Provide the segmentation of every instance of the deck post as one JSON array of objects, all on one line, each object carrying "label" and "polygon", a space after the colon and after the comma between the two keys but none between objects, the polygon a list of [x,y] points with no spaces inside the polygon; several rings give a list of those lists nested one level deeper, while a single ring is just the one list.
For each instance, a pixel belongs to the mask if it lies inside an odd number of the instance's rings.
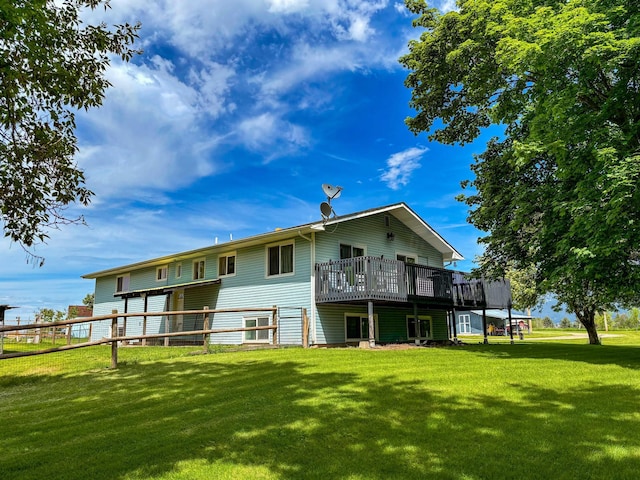
[{"label": "deck post", "polygon": [[[143,320],[142,333],[144,335],[146,335],[147,331],[147,316],[146,314],[148,310],[148,295],[144,292],[142,295],[144,299],[144,310],[143,308],[145,315],[143,316]],[[142,338],[142,346],[146,346],[146,338]]]},{"label": "deck post", "polygon": [[369,337],[369,348],[375,348],[376,344],[375,343],[375,326],[373,308],[373,302],[369,300],[368,305],[368,315]]},{"label": "deck post", "polygon": [[[118,356],[117,351],[117,342],[116,340],[112,340],[111,345],[111,368],[116,370],[117,366],[117,360]],[[111,337],[113,338],[117,337],[118,323],[118,319],[117,314],[118,312],[115,308],[111,313],[115,316],[112,317],[111,330]]]},{"label": "deck post", "polygon": [[273,304],[272,317],[272,326],[276,328],[273,329],[273,334],[272,343],[274,346],[279,344],[278,337],[278,333],[277,306]]},{"label": "deck post", "polygon": [[453,342],[457,344],[458,342],[457,334],[456,317],[456,312],[455,307],[452,311],[452,324],[451,322],[453,333]]},{"label": "deck post", "polygon": [[508,309],[508,317],[509,325],[510,339],[510,343],[513,344],[514,344],[513,332],[512,317],[511,312],[511,307],[509,304]]},{"label": "deck post", "polygon": [[309,346],[309,319],[307,313],[307,309],[303,307],[302,312],[302,338],[303,348],[308,348]]},{"label": "deck post", "polygon": [[[123,336],[126,336],[127,334],[127,316],[123,317]],[[125,297],[124,306],[124,313],[128,313],[128,297]],[[128,342],[123,342],[126,344],[128,344]]]},{"label": "deck post", "polygon": [[[204,335],[203,333],[203,353],[208,353],[209,341],[210,334],[205,333]],[[210,320],[209,313],[207,312],[204,317],[203,328],[205,331],[210,329]],[[203,310],[209,310],[209,306],[205,306],[204,305]]]},{"label": "deck post", "polygon": [[418,306],[416,302],[414,302],[413,305],[413,312],[416,329],[416,336],[417,338],[413,341],[417,344],[421,343],[420,342],[419,338],[420,336],[419,328],[418,313]]},{"label": "deck post", "polygon": [[487,329],[486,308],[483,307],[482,312],[482,319],[483,333],[484,339],[483,343],[488,345],[487,330]]}]

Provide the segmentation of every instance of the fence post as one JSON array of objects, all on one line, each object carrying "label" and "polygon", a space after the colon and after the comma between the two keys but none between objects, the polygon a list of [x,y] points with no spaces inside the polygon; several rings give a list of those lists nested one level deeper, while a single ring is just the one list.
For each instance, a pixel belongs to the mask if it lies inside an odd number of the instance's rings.
[{"label": "fence post", "polygon": [[275,305],[273,306],[272,317],[272,324],[275,328],[273,330],[273,342],[272,340],[273,345],[278,345],[278,335],[277,314],[277,306]]},{"label": "fence post", "polygon": [[[209,334],[205,333],[204,335],[203,333],[203,353],[208,353],[209,339]],[[209,312],[205,313],[203,325],[203,330],[209,330],[210,328],[210,323]],[[209,306],[205,306],[204,305],[203,310],[209,310]]]},{"label": "fence post", "polygon": [[304,349],[309,347],[309,321],[306,308],[302,308],[302,339]]},{"label": "fence post", "polygon": [[71,344],[72,332],[72,325],[67,325],[67,329],[66,336],[67,345],[69,345]]},{"label": "fence post", "polygon": [[[117,368],[117,341],[112,340],[111,345],[111,368]],[[113,338],[117,337],[118,319],[117,315],[118,311],[114,309],[111,314],[116,315],[112,318],[111,331],[111,337]]]}]

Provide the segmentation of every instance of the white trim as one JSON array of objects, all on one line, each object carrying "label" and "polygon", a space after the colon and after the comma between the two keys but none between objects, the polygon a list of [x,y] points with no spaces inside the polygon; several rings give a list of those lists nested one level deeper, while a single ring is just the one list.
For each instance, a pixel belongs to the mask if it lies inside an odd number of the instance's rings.
[{"label": "white trim", "polygon": [[[115,294],[122,293],[129,292],[130,290],[130,273],[125,273],[127,274],[118,275],[116,278]],[[122,278],[123,279],[121,283],[123,287],[120,291],[118,288],[118,280]],[[125,279],[127,279],[126,283]]]},{"label": "white trim", "polygon": [[414,259],[414,263],[417,264],[419,256],[415,252],[397,251],[395,252],[396,260],[397,260],[399,255],[410,258]]},{"label": "white trim", "polygon": [[[206,278],[206,258],[204,257],[200,257],[202,258],[193,259],[192,264],[192,280],[201,280]],[[195,274],[199,273],[199,268],[196,268],[196,264],[198,264],[202,262],[203,264],[203,269],[202,276],[197,275]]]},{"label": "white trim", "polygon": [[[348,246],[351,248],[351,252],[353,255],[353,249],[356,248],[363,250],[363,255],[361,256],[367,256],[367,245],[365,244],[361,244],[351,243],[347,241],[339,241],[338,244],[338,254],[340,257],[340,259],[342,259],[340,253],[341,255],[341,246],[343,245]],[[348,257],[351,258],[358,258],[356,257]]]},{"label": "white trim", "polygon": [[[415,318],[415,315],[406,315],[406,326],[407,338],[410,340],[415,339],[424,340],[433,339],[433,321],[432,316],[428,315],[418,315],[418,321],[425,320],[429,322],[429,335],[425,337],[421,336],[413,336],[413,337],[409,335],[409,319]],[[418,325],[416,325],[417,330],[418,329]],[[420,331],[416,331],[417,334]]]},{"label": "white trim", "polygon": [[[237,251],[231,251],[229,252],[225,252],[218,255],[217,259],[218,277],[231,277],[237,274]],[[234,269],[233,273],[222,273],[220,270],[220,262],[221,258],[226,258],[226,267],[228,270],[228,260],[230,257],[234,257]]]},{"label": "white trim", "polygon": [[175,264],[175,278],[178,279],[182,277],[183,270],[183,266],[182,262]]},{"label": "white trim", "polygon": [[[471,319],[471,315],[467,313],[465,314],[458,314],[457,331],[458,334],[472,333]],[[469,326],[468,327],[468,331],[466,328],[462,329],[463,325]],[[465,322],[461,319],[466,318],[469,322]]]},{"label": "white trim", "polygon": [[156,282],[160,282],[165,281],[168,279],[169,270],[168,265],[164,265],[156,268],[156,273],[155,278]]},{"label": "white trim", "polygon": [[[295,275],[296,252],[296,246],[295,239],[290,239],[265,245],[265,279],[277,278]],[[290,272],[273,274],[269,275],[269,252],[270,248],[286,246],[287,245],[292,245],[292,271]],[[280,255],[279,260],[280,261],[279,268],[280,272],[282,268],[282,259]]]},{"label": "white trim", "polygon": [[[347,336],[347,317],[359,317],[360,321],[364,320],[368,325],[368,313],[356,312],[345,312],[343,321],[344,325],[344,334],[345,342],[362,341],[369,340],[369,337],[363,338],[365,337],[357,338],[351,338]],[[375,340],[379,342],[379,332],[378,315],[374,313]]]},{"label": "white trim", "polygon": [[[242,343],[244,344],[248,343],[252,344],[259,343],[269,343],[270,339],[270,334],[271,330],[256,330],[252,331],[242,331]],[[249,328],[245,322],[254,320],[256,322],[256,326],[270,326],[270,317],[263,315],[243,317],[243,328]],[[259,319],[266,319],[267,322],[266,325],[259,325]],[[255,339],[247,339],[246,335],[254,333],[256,337]],[[266,338],[259,339],[258,337],[266,334]]]}]

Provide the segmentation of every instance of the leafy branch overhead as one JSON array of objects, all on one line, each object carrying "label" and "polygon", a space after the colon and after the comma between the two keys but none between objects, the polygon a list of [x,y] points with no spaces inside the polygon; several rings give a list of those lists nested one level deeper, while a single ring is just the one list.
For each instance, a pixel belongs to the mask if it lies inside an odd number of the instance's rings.
[{"label": "leafy branch overhead", "polygon": [[140,25],[87,25],[81,20],[83,9],[110,8],[107,0],[67,0],[60,2],[49,0],[0,0],[0,216],[5,236],[27,248],[48,238],[48,230],[70,222],[82,222],[82,218],[66,218],[65,209],[72,203],[88,204],[93,194],[85,185],[84,175],[73,160],[78,148],[75,133],[75,110],[101,106],[109,81],[104,77],[112,54],[128,62],[138,51],[132,48]]},{"label": "leafy branch overhead", "polygon": [[463,185],[475,189],[462,199],[470,206],[470,222],[488,234],[480,240],[486,245],[483,261],[484,270],[500,276],[507,268],[534,269],[537,294],[551,293],[570,307],[589,330],[591,343],[598,343],[593,321],[595,312],[619,304],[633,304],[640,301],[640,138],[640,3],[620,0],[458,0],[459,10],[442,14],[419,0],[406,0],[407,7],[418,16],[413,25],[424,30],[419,40],[409,42],[409,53],[399,60],[409,71],[405,84],[413,91],[410,104],[418,113],[405,121],[413,133],[428,132],[433,141],[465,144],[474,141],[483,129],[495,124],[505,132],[489,142],[472,167],[476,179]]}]

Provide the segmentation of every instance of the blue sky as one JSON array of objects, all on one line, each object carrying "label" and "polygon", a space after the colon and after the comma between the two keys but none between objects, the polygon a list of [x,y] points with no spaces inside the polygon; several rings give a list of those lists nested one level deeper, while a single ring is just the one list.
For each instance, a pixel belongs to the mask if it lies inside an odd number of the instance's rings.
[{"label": "blue sky", "polygon": [[[404,201],[467,258],[456,267],[468,271],[480,249],[476,240],[481,233],[466,222],[467,208],[453,198],[461,192],[460,181],[470,178],[474,152],[480,154],[489,135],[463,148],[429,143],[426,134],[412,135],[403,120],[414,113],[408,106],[410,91],[402,84],[407,73],[396,61],[419,32],[411,27],[412,18],[401,2],[392,0],[193,0],[186,2],[163,0],[111,0],[111,11],[90,13],[87,19],[111,23],[142,21],[139,44],[145,53],[127,64],[115,58],[107,75],[112,85],[101,108],[78,114],[79,164],[85,171],[88,185],[96,194],[89,208],[72,207],[67,213],[84,215],[88,226],[68,226],[52,232],[50,240],[35,251],[47,260],[42,268],[33,267],[20,247],[3,239],[0,251],[0,302],[22,307],[6,313],[8,318],[31,318],[40,307],[66,311],[67,305],[80,303],[94,283],[80,278],[82,274],[211,244],[252,235],[320,219],[319,204],[325,200],[321,183],[343,186],[343,194],[332,203],[338,215]],[[444,11],[452,8],[452,0],[433,3]]]}]

